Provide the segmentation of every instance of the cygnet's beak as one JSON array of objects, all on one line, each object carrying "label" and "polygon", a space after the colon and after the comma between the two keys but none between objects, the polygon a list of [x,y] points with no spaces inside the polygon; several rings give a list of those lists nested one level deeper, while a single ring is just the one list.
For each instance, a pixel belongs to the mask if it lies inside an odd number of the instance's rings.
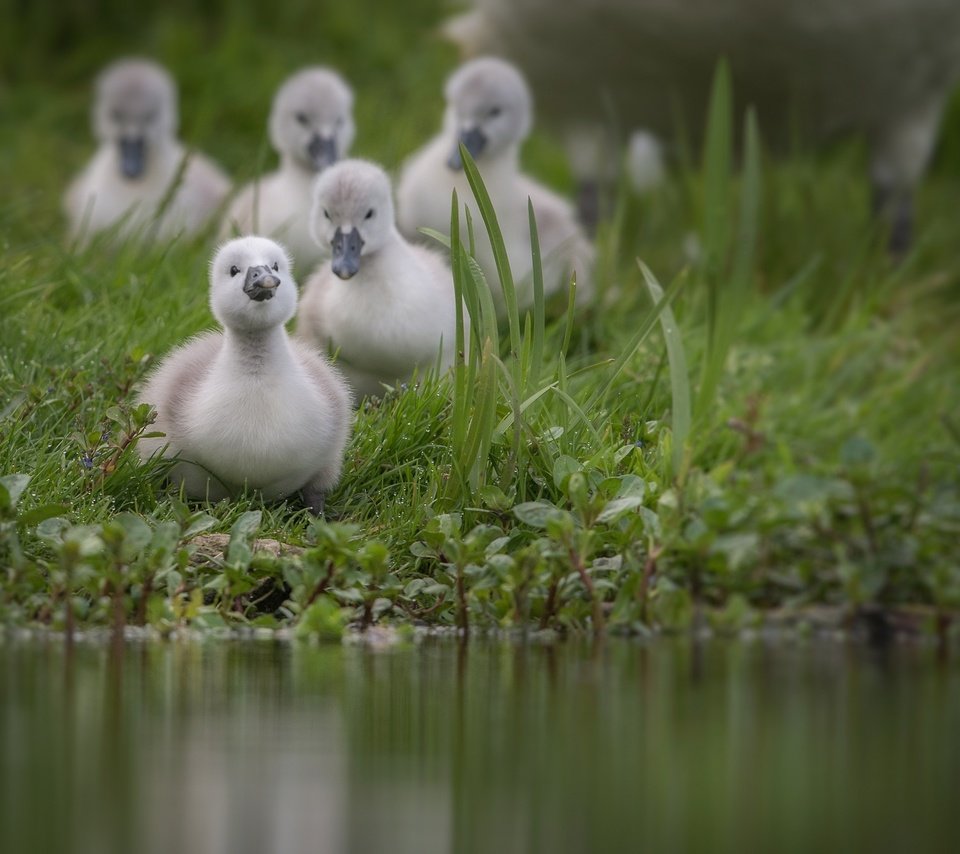
[{"label": "cygnet's beak", "polygon": [[262,265],[260,266],[252,266],[248,268],[243,287],[244,293],[252,300],[259,302],[271,299],[280,284],[280,280],[268,266]]},{"label": "cygnet's beak", "polygon": [[139,178],[145,170],[145,141],[143,136],[137,137],[123,137],[119,141],[121,171],[124,177],[131,179]]},{"label": "cygnet's beak", "polygon": [[364,243],[357,229],[353,229],[345,234],[338,226],[332,242],[332,270],[340,278],[345,280],[354,276],[360,268],[361,251]]},{"label": "cygnet's beak", "polygon": [[477,159],[485,148],[488,141],[487,137],[479,127],[462,130],[455,146],[448,160],[448,166],[453,170],[459,170],[463,168],[463,164],[458,144],[462,143],[473,159]]},{"label": "cygnet's beak", "polygon": [[307,147],[308,157],[315,170],[319,172],[336,162],[338,158],[337,146],[335,138],[331,136],[322,136],[318,134],[313,134]]}]

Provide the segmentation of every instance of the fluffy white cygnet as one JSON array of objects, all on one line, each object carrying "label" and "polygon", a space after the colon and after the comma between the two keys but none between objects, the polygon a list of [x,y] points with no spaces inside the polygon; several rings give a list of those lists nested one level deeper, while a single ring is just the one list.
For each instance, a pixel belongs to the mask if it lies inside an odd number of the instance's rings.
[{"label": "fluffy white cygnet", "polygon": [[178,114],[176,87],[170,75],[155,62],[127,58],[109,65],[97,79],[92,122],[99,148],[87,166],[69,187],[64,200],[71,238],[83,245],[96,233],[115,226],[119,236],[166,240],[181,233],[192,234],[200,230],[223,203],[231,187],[227,176],[212,160],[197,152],[187,151],[177,138]]},{"label": "fluffy white cygnet", "polygon": [[350,159],[330,168],[316,181],[313,223],[316,239],[332,254],[331,260],[322,265],[306,283],[296,333],[338,355],[337,363],[349,380],[357,397],[382,394],[384,383],[393,385],[438,364],[442,370],[454,363],[456,336],[456,305],[451,270],[437,253],[409,243],[396,231],[390,183],[386,173],[373,163]]},{"label": "fluffy white cygnet", "polygon": [[311,237],[309,220],[312,203],[312,188],[316,175],[347,154],[355,134],[352,90],[336,72],[321,67],[303,69],[288,79],[275,94],[269,121],[270,140],[280,159],[279,168],[244,187],[230,207],[224,222],[223,236],[250,233],[266,234],[281,240],[292,254],[299,270],[308,271],[322,259],[322,253]]},{"label": "fluffy white cygnet", "polygon": [[447,108],[442,132],[408,160],[403,169],[397,192],[399,228],[411,238],[421,226],[449,234],[451,193],[456,188],[460,202],[469,206],[475,227],[476,253],[500,312],[504,306],[492,249],[463,170],[458,145],[461,141],[477,163],[498,218],[516,285],[520,309],[533,304],[532,265],[527,199],[533,200],[543,261],[545,293],[567,289],[571,272],[576,272],[580,298],[590,295],[594,250],[577,223],[573,207],[567,201],[519,171],[519,147],[530,131],[532,120],[532,101],[526,82],[513,65],[495,58],[482,58],[466,63],[449,78],[445,91]]},{"label": "fluffy white cygnet", "polygon": [[[847,131],[863,133],[870,152],[870,173],[877,212],[891,219],[891,250],[902,251],[910,243],[911,198],[930,160],[944,109],[960,78],[960,3],[948,0],[605,0],[470,0],[471,10],[450,22],[445,30],[471,56],[493,53],[518,63],[531,83],[541,114],[578,148],[590,126],[598,131],[643,126],[668,141],[690,142],[700,138],[715,69],[720,56],[730,62],[737,104],[755,106],[765,145],[795,152],[798,140],[825,140]],[[574,172],[585,185],[605,178],[605,165],[616,160],[617,147],[599,146],[596,152],[606,154]]]},{"label": "fluffy white cygnet", "polygon": [[314,348],[288,337],[283,325],[294,316],[297,306],[297,286],[291,275],[289,258],[282,247],[266,237],[244,237],[226,243],[217,251],[210,268],[210,306],[224,330],[202,334],[170,353],[148,379],[139,397],[157,409],[156,429],[166,436],[141,440],[138,450],[144,459],[161,450],[165,457],[179,457],[170,474],[190,497],[218,500],[249,488],[259,490],[267,500],[280,499],[302,490],[304,502],[315,514],[321,512],[325,495],[338,481],[352,417],[352,400],[343,379]]}]

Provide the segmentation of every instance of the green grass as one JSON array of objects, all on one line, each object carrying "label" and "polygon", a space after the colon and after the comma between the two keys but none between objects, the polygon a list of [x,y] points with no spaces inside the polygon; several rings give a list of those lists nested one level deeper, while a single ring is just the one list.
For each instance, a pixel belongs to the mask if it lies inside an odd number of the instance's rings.
[{"label": "green grass", "polygon": [[[918,245],[900,266],[892,265],[869,218],[863,152],[855,142],[778,161],[766,155],[754,118],[733,116],[728,78],[718,73],[702,165],[684,167],[652,195],[637,200],[624,188],[598,238],[600,303],[579,315],[563,304],[517,313],[506,256],[497,260],[510,315],[498,333],[490,294],[469,254],[470,233],[451,234],[454,281],[472,316],[470,335],[458,323],[464,356],[449,377],[429,379],[360,408],[341,483],[328,502],[331,521],[316,523],[295,503],[263,506],[254,496],[210,506],[185,506],[162,480],[162,465],[139,465],[133,446],[144,415],[133,406],[135,385],[166,350],[209,324],[206,274],[211,238],[160,247],[66,253],[58,199],[68,180],[89,155],[87,79],[118,50],[147,52],[168,63],[182,84],[183,135],[244,180],[273,161],[265,139],[265,114],[274,86],[301,63],[336,64],[357,87],[358,153],[393,168],[440,124],[442,80],[457,58],[435,35],[443,4],[424,1],[395,12],[378,5],[375,33],[362,39],[367,8],[286,4],[264,38],[265,5],[250,2],[223,18],[216,2],[200,12],[166,6],[141,25],[119,10],[106,34],[82,18],[20,19],[38,47],[13,69],[0,134],[0,270],[0,472],[10,475],[0,489],[0,623],[66,625],[92,625],[145,622],[157,627],[290,624],[303,634],[337,634],[346,620],[493,626],[541,625],[588,631],[686,627],[698,606],[720,627],[737,628],[772,607],[923,605],[945,625],[960,606],[960,408],[958,169],[942,157],[920,195]],[[526,149],[525,164],[535,175],[570,189],[556,144],[541,131]],[[201,556],[195,538],[201,531],[231,534],[226,556]],[[470,229],[498,228],[479,179],[467,162],[483,219]],[[250,546],[254,535],[301,547],[278,557]],[[955,115],[945,129],[947,152],[958,149]],[[745,150],[734,152],[733,127],[743,121]]]}]

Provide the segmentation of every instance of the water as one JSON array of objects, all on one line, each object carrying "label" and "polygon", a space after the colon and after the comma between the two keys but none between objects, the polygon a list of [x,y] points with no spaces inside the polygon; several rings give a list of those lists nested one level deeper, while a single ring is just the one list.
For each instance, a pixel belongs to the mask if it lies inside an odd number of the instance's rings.
[{"label": "water", "polygon": [[960,851],[960,668],[928,648],[895,647],[885,652],[831,642],[792,644],[669,641],[531,646],[434,642],[386,652],[253,641],[130,645],[121,650],[80,644],[69,658],[59,644],[0,642],[0,853],[43,852],[209,852],[237,854],[276,852],[430,852],[781,851]]}]

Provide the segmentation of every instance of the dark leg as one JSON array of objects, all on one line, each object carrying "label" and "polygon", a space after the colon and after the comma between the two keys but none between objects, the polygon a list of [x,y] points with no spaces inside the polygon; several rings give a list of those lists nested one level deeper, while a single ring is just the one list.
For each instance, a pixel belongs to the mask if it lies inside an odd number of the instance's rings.
[{"label": "dark leg", "polygon": [[584,229],[590,237],[595,236],[600,216],[600,196],[599,181],[591,179],[584,179],[579,182],[577,193],[577,203],[579,218]]},{"label": "dark leg", "polygon": [[915,105],[906,112],[891,114],[888,124],[873,131],[871,143],[871,171],[874,214],[889,225],[888,248],[894,259],[901,259],[911,248],[913,233],[913,205],[914,193],[921,180],[930,159],[936,139],[946,94],[939,93]]},{"label": "dark leg", "polygon": [[913,244],[914,218],[913,193],[907,190],[895,191],[888,187],[874,184],[872,198],[872,210],[874,217],[886,223],[889,227],[887,245],[890,255],[896,260],[902,259],[909,251]]},{"label": "dark leg", "polygon": [[313,484],[309,484],[301,490],[302,499],[305,506],[311,514],[317,517],[323,517],[324,514],[326,491]]},{"label": "dark leg", "polygon": [[904,257],[913,245],[913,231],[914,219],[912,195],[905,195],[898,199],[893,209],[888,244],[888,249],[892,256],[898,259]]}]

